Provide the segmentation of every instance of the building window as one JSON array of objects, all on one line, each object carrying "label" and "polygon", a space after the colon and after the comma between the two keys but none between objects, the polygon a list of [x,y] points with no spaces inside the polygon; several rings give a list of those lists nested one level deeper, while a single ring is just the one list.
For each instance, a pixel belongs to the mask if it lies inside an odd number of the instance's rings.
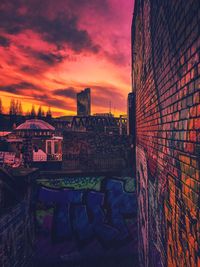
[{"label": "building window", "polygon": [[51,147],[51,141],[47,141],[47,154],[52,154]]},{"label": "building window", "polygon": [[54,145],[54,152],[56,155],[59,151],[59,147],[58,142],[55,142]]}]

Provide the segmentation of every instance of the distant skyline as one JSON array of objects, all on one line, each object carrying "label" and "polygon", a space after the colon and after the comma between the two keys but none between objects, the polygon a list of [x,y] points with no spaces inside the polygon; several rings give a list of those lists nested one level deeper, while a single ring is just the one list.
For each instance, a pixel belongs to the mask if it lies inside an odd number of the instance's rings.
[{"label": "distant skyline", "polygon": [[131,28],[134,0],[41,0],[8,0],[0,0],[0,97],[7,112],[12,98],[21,101],[25,112],[31,109],[33,103],[38,108],[41,104],[46,111],[50,105],[53,116],[71,115],[76,114],[76,93],[87,87],[91,87],[92,113],[108,112],[110,100],[112,104],[112,110],[116,115],[126,113],[127,96],[131,89]]}]

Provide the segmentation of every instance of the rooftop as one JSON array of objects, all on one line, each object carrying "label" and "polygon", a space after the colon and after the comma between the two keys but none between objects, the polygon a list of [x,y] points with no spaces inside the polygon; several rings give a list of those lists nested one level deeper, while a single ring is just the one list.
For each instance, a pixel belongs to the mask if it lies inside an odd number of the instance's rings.
[{"label": "rooftop", "polygon": [[36,119],[30,119],[32,120],[27,120],[23,123],[19,125],[16,129],[17,130],[44,130],[53,131],[56,129],[53,126],[46,122],[42,120]]}]

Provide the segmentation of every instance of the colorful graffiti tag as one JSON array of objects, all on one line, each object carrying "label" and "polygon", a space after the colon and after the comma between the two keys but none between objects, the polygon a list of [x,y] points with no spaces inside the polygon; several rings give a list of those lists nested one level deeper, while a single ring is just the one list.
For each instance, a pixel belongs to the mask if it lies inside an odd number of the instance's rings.
[{"label": "colorful graffiti tag", "polygon": [[140,261],[144,267],[148,266],[148,256],[147,258],[149,248],[148,247],[149,245],[147,241],[148,241],[148,191],[148,179],[147,166],[147,162],[145,154],[143,150],[137,147],[136,151],[137,159],[136,163],[138,167],[137,170],[137,177],[138,181],[137,186],[140,188],[137,188],[138,194],[138,236],[140,236],[140,239],[138,240],[139,246],[142,250],[143,251],[139,254],[140,260]]},{"label": "colorful graffiti tag", "polygon": [[198,13],[199,7],[199,0],[184,1],[180,0],[170,1],[136,0],[132,31],[132,65],[133,87],[136,97],[135,107],[136,113],[136,141],[138,209],[139,242],[140,266],[200,267],[199,246],[199,231],[200,227],[199,212],[199,198],[200,188],[199,184],[200,154],[199,144],[200,138],[200,95],[199,90],[200,86],[199,57],[199,25],[200,21]]},{"label": "colorful graffiti tag", "polygon": [[134,182],[131,177],[115,177],[107,178],[103,177],[76,177],[47,180],[38,180],[38,198],[36,212],[38,230],[44,234],[50,235],[52,243],[59,243],[68,240],[75,239],[78,247],[85,246],[93,240],[97,240],[103,248],[114,248],[123,246],[134,239],[132,226],[135,230],[136,222],[137,203],[136,203]]}]

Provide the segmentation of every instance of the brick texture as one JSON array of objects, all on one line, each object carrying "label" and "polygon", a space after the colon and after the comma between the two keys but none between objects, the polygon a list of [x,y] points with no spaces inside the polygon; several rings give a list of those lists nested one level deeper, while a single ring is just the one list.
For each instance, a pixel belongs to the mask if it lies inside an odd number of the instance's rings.
[{"label": "brick texture", "polygon": [[136,149],[138,205],[139,241],[140,266],[163,266],[196,267],[200,266],[200,256],[199,252],[200,244],[200,220],[199,216],[200,190],[199,165],[200,151],[200,15],[199,0],[178,0],[174,1],[144,0],[136,0],[132,28],[132,65],[133,87],[136,97],[135,105],[136,111]]},{"label": "brick texture", "polygon": [[33,248],[35,235],[34,234],[34,222],[32,214],[28,210],[29,208],[26,201],[22,201],[14,207],[6,214],[0,218],[0,236],[1,240],[0,245],[0,266],[5,267],[17,267],[30,266],[29,261],[33,254]]},{"label": "brick texture", "polygon": [[131,150],[127,148],[129,148],[130,141],[130,137],[128,137],[117,135],[111,135],[102,133],[88,132],[68,132],[66,131],[63,136],[63,153],[62,168],[66,170],[93,171],[91,172],[101,171],[99,172],[108,171],[119,171],[129,166],[130,166],[131,154]]}]

